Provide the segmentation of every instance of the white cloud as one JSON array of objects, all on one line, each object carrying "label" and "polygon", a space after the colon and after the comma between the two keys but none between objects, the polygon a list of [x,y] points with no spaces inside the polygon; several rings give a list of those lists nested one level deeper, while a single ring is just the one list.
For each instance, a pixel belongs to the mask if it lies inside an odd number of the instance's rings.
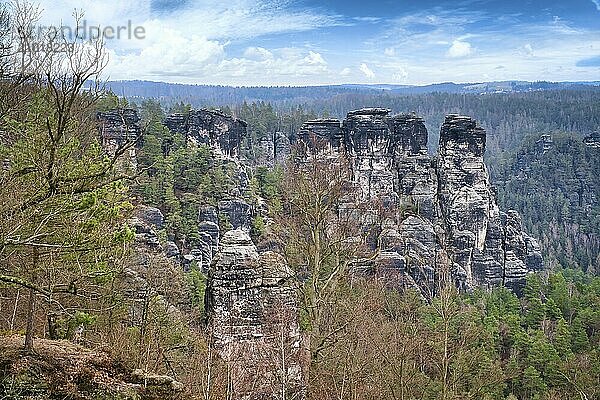
[{"label": "white cloud", "polygon": [[473,50],[471,44],[468,42],[459,40],[455,40],[450,47],[447,52],[447,56],[451,58],[460,58],[468,56],[472,54]]},{"label": "white cloud", "polygon": [[272,58],[273,56],[272,52],[262,47],[257,47],[251,46],[253,47],[248,47],[244,52],[244,57],[249,59],[256,60],[264,60]]},{"label": "white cloud", "polygon": [[360,22],[374,23],[378,23],[382,21],[382,18],[378,17],[375,17],[368,16],[364,17],[354,17],[353,20]]},{"label": "white cloud", "polygon": [[137,79],[142,75],[149,77],[172,76],[178,76],[196,74],[200,73],[207,65],[217,62],[224,58],[225,54],[223,45],[216,41],[212,41],[202,37],[186,37],[175,31],[167,29],[163,31],[165,40],[153,42],[139,52],[120,53],[114,50],[109,50],[109,64],[106,71],[110,79]]},{"label": "white cloud", "polygon": [[344,68],[344,69],[340,71],[340,75],[343,76],[347,76],[351,74],[352,72],[353,71],[349,68],[348,67]]},{"label": "white cloud", "polygon": [[309,51],[309,54],[305,57],[303,61],[307,63],[309,65],[318,65],[325,66],[328,64],[327,63],[319,53],[311,51]]},{"label": "white cloud", "polygon": [[405,69],[401,67],[397,67],[396,71],[392,74],[392,79],[396,82],[405,82],[408,77],[408,73]]},{"label": "white cloud", "polygon": [[[188,83],[204,83],[238,85],[274,85],[307,84],[317,77],[334,75],[329,69],[326,61],[321,54],[300,48],[258,49],[247,48],[243,57],[235,58],[226,57],[222,47],[210,50],[216,42],[208,41],[195,43],[183,43],[179,45],[190,47],[186,57],[181,57],[181,53],[171,54],[168,48],[159,47],[145,50],[139,55],[129,55],[120,57],[113,52],[112,56],[116,57],[115,62],[111,64],[109,71],[112,79],[141,79]],[[202,59],[196,59],[192,57],[205,57]],[[195,56],[199,52],[204,56]]]},{"label": "white cloud", "polygon": [[341,16],[317,12],[313,10],[288,7],[288,0],[227,0],[192,0],[183,8],[175,8],[171,11],[158,13],[152,6],[153,0],[134,0],[125,2],[121,0],[105,0],[101,2],[90,0],[39,0],[41,6],[44,10],[45,20],[55,22],[71,20],[71,15],[74,9],[86,10],[86,19],[93,24],[116,26],[125,24],[130,20],[137,25],[144,25],[149,22],[159,20],[168,26],[189,35],[194,34],[212,39],[221,39],[250,38],[275,33],[304,31],[326,26],[342,25]]},{"label": "white cloud", "polygon": [[520,50],[519,52],[524,55],[530,57],[534,55],[534,51],[532,45],[529,43],[527,43],[518,50]]},{"label": "white cloud", "polygon": [[[597,70],[592,68],[577,68],[574,63],[593,54],[600,54],[600,38],[597,28],[587,28],[551,15],[533,22],[517,16],[506,16],[507,21],[498,21],[486,11],[465,11],[434,8],[395,18],[389,17],[379,21],[371,17],[355,19],[332,14],[323,7],[311,9],[299,7],[293,0],[186,0],[184,7],[158,12],[152,7],[156,0],[102,0],[39,0],[45,10],[44,24],[63,20],[69,23],[73,8],[85,9],[87,23],[115,26],[126,26],[129,19],[134,26],[144,26],[146,33],[145,40],[110,40],[107,44],[110,51],[110,61],[107,71],[112,79],[146,79],[175,82],[235,85],[279,84],[283,85],[360,82],[376,79],[380,82],[424,83],[450,81],[464,82],[483,78],[485,73],[493,80],[597,80]],[[294,33],[347,24],[369,26],[378,22],[383,29],[365,33],[364,40],[340,44],[336,35],[309,35],[313,43],[302,42],[306,37]],[[600,0],[590,0],[599,8]],[[278,34],[264,39],[263,35]],[[376,65],[377,74],[370,68]],[[590,13],[594,10],[588,2]],[[344,48],[343,58],[339,53]]]},{"label": "white cloud", "polygon": [[591,0],[595,5],[597,10],[600,11],[600,0]]},{"label": "white cloud", "polygon": [[127,2],[120,0],[39,0],[44,11],[43,25],[58,24],[75,25],[71,15],[74,8],[86,10],[85,21],[88,26],[95,25],[116,27],[126,26],[130,20],[133,27],[143,27],[146,37],[142,40],[106,40],[110,60],[106,71],[108,79],[146,79],[176,81],[195,81],[200,83],[243,84],[268,84],[270,79],[281,84],[308,83],[300,77],[322,74],[328,71],[326,61],[321,53],[307,49],[278,48],[274,49],[256,46],[248,46],[239,58],[232,57],[228,51],[232,43],[240,44],[265,35],[304,31],[340,24],[341,17],[298,7],[291,7],[288,0],[191,0],[182,8],[158,11],[152,8],[153,0],[134,0]]},{"label": "white cloud", "polygon": [[362,63],[360,66],[360,70],[368,79],[372,79],[375,77],[375,73],[368,67],[366,63]]},{"label": "white cloud", "polygon": [[347,76],[351,74],[351,69],[347,67],[345,68],[344,68],[340,71],[340,75],[343,76]]}]

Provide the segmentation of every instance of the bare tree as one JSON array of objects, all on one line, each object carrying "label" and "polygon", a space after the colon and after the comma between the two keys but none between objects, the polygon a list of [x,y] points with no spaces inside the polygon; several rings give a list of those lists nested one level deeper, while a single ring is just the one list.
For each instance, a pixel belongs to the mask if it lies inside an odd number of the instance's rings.
[{"label": "bare tree", "polygon": [[[35,36],[35,24],[39,17],[39,9],[30,2],[16,0],[8,10],[9,27],[16,32],[10,39],[10,48],[3,60],[2,113],[0,117],[0,142],[4,164],[0,177],[0,220],[0,282],[28,289],[27,323],[25,349],[32,351],[36,297],[41,296],[49,307],[68,312],[61,302],[66,294],[87,301],[97,298],[101,292],[99,282],[113,275],[118,268],[118,249],[122,254],[124,244],[133,234],[121,223],[128,207],[125,197],[125,189],[120,182],[124,177],[115,173],[114,167],[118,159],[134,142],[125,143],[109,158],[102,150],[95,121],[94,106],[101,93],[100,75],[108,61],[101,38],[66,37],[63,30],[56,28]],[[80,23],[83,14],[74,14],[76,24]],[[30,93],[23,99],[17,95],[19,91]],[[14,52],[15,38],[19,39],[18,50]]]},{"label": "bare tree", "polygon": [[[287,165],[283,181],[283,205],[281,213],[275,220],[276,234],[285,246],[285,258],[296,274],[296,289],[299,297],[301,325],[308,336],[305,342],[312,365],[323,361],[328,349],[341,340],[355,315],[343,314],[348,318],[342,318],[338,304],[344,301],[344,291],[351,286],[350,269],[361,259],[368,259],[370,251],[366,241],[373,226],[368,209],[361,201],[359,192],[352,181],[351,172],[347,159],[318,151],[313,154],[305,151],[302,157]],[[311,382],[310,373],[306,375],[307,382]],[[312,148],[319,147],[318,142]]]}]

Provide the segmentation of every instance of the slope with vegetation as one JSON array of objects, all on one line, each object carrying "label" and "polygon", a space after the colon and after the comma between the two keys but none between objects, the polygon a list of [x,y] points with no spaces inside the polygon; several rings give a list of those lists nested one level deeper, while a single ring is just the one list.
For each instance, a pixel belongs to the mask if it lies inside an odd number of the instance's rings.
[{"label": "slope with vegetation", "polygon": [[600,262],[600,149],[586,144],[579,135],[556,132],[529,136],[515,153],[491,169],[492,176],[497,187],[499,202],[506,207],[518,210],[523,216],[523,224],[539,238],[545,254],[547,263],[555,268],[566,267],[580,269],[598,275]]}]

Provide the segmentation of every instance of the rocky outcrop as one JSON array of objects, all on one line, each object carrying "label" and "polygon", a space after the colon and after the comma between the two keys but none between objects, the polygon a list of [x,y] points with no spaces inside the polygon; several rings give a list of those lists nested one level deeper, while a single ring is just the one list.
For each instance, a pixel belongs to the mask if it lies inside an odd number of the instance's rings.
[{"label": "rocky outcrop", "polygon": [[135,208],[132,218],[129,221],[130,226],[134,229],[136,237],[136,242],[151,249],[156,250],[162,249],[161,248],[158,232],[164,227],[164,217],[162,213],[158,208],[141,205]]},{"label": "rocky outcrop", "polygon": [[54,340],[34,338],[34,351],[27,353],[22,351],[24,339],[21,335],[0,336],[0,390],[4,399],[62,399],[85,400],[90,399],[161,400],[180,399],[185,386],[170,376],[152,374],[139,370],[133,370],[108,352],[101,349],[92,350],[67,340]]},{"label": "rocky outcrop", "polygon": [[274,132],[273,134],[261,138],[256,145],[248,143],[248,148],[245,152],[244,163],[255,166],[272,166],[284,163],[290,155],[292,145],[289,138],[282,132]]},{"label": "rocky outcrop", "polygon": [[140,119],[136,110],[134,109],[124,108],[126,109],[114,109],[104,112],[98,112],[97,116],[100,126],[102,137],[104,139],[112,139],[120,141],[134,140],[138,138],[141,131],[140,124]]},{"label": "rocky outcrop", "polygon": [[325,150],[329,152],[343,150],[345,138],[339,120],[335,119],[320,119],[316,120],[312,120],[304,123],[298,133],[298,140],[306,146],[306,151],[321,151]]},{"label": "rocky outcrop", "polygon": [[538,146],[538,151],[543,154],[544,154],[553,148],[553,141],[552,136],[548,134],[540,135],[540,139],[536,141],[536,145]]},{"label": "rocky outcrop", "polygon": [[274,152],[273,156],[274,164],[281,164],[286,161],[291,152],[291,143],[289,138],[282,132],[276,132],[273,138],[274,144],[273,148]]},{"label": "rocky outcrop", "polygon": [[121,151],[122,148],[127,145],[126,153],[128,156],[125,162],[130,164],[125,166],[135,169],[137,165],[137,161],[135,151],[135,146],[129,146],[128,143],[134,143],[136,146],[140,144],[142,139],[141,135],[140,118],[136,110],[127,108],[118,108],[103,112],[97,112],[98,127],[100,134],[103,148],[110,156],[114,156],[117,151]]},{"label": "rocky outcrop", "polygon": [[384,200],[382,204],[392,205],[404,211],[405,217],[388,220],[380,233],[378,255],[372,268],[390,275],[393,268],[397,269],[406,285],[420,288],[422,292],[433,292],[440,277],[448,274],[458,287],[465,289],[504,285],[518,292],[524,283],[526,274],[544,269],[538,242],[523,231],[518,213],[511,211],[504,213],[500,211],[484,160],[486,133],[469,117],[449,115],[441,128],[438,157],[433,157],[427,154],[427,131],[421,118],[411,114],[391,115],[388,109],[370,108],[350,112],[341,124],[334,120],[317,120],[306,123],[299,132],[299,141],[312,140],[304,145],[310,149],[315,137],[328,144],[317,150],[332,153],[343,152],[351,161],[354,182],[358,185],[364,200]]},{"label": "rocky outcrop", "polygon": [[246,130],[247,124],[243,121],[214,110],[201,109],[199,110],[192,110],[187,114],[178,113],[169,115],[164,122],[165,126],[172,131],[185,135],[187,142],[198,145],[203,144],[207,145],[222,155],[229,157],[238,157],[241,143],[246,134]]},{"label": "rocky outcrop", "polygon": [[446,249],[452,261],[460,265],[466,274],[466,283],[470,286],[493,286],[504,285],[518,292],[528,273],[542,270],[541,253],[536,241],[523,232],[520,217],[516,211],[500,212],[496,201],[495,192],[489,181],[489,175],[483,159],[485,148],[485,131],[477,126],[474,120],[467,117],[449,115],[441,128],[438,166],[438,196],[446,237]]},{"label": "rocky outcrop", "polygon": [[224,219],[227,224],[230,224],[232,229],[241,229],[247,232],[250,230],[251,222],[251,206],[243,200],[239,199],[234,199],[232,200],[224,200],[219,202],[218,205],[219,215]]},{"label": "rocky outcrop", "polygon": [[297,398],[302,389],[302,375],[300,365],[300,337],[294,288],[289,281],[291,273],[282,256],[273,252],[258,253],[248,234],[239,228],[224,234],[208,274],[208,282],[205,301],[208,325],[221,355],[232,367],[234,390],[238,393],[245,393],[242,398],[270,399],[277,381],[283,377],[289,382],[287,390]]},{"label": "rocky outcrop", "polygon": [[600,132],[596,131],[588,135],[583,139],[583,143],[587,146],[591,148],[596,148],[600,149]]}]

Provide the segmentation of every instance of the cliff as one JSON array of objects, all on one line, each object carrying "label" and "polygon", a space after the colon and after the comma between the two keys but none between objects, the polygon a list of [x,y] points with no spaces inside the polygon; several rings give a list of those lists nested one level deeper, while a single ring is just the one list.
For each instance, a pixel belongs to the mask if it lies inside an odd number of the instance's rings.
[{"label": "cliff", "polygon": [[325,120],[308,121],[301,129],[297,139],[308,148],[314,148],[314,138],[326,139],[329,153],[343,153],[351,159],[354,181],[359,187],[364,199],[370,200],[383,199],[386,205],[413,209],[403,219],[387,221],[380,233],[379,255],[373,266],[374,272],[399,277],[409,286],[417,286],[424,292],[435,291],[435,282],[447,272],[459,288],[490,287],[504,285],[517,292],[524,286],[526,274],[544,269],[539,246],[536,240],[523,231],[519,214],[514,211],[502,212],[497,205],[495,189],[491,184],[484,160],[486,133],[471,118],[455,115],[447,116],[440,130],[439,153],[436,157],[427,155],[427,131],[422,120],[414,115],[391,115],[388,109],[371,108],[349,112],[345,121]]},{"label": "cliff", "polygon": [[[448,115],[440,129],[439,154],[432,156],[427,153],[428,133],[423,120],[414,114],[391,115],[388,109],[370,108],[349,112],[345,120],[321,119],[306,122],[292,140],[307,155],[323,155],[333,160],[342,154],[349,162],[350,176],[363,201],[373,204],[372,213],[380,206],[388,210],[381,214],[383,219],[370,245],[376,256],[356,268],[382,278],[395,287],[414,287],[427,298],[437,291],[440,280],[448,278],[461,290],[505,286],[519,294],[527,275],[544,269],[538,242],[523,230],[520,215],[515,211],[500,211],[484,160],[487,133],[470,117]],[[302,346],[292,274],[282,256],[272,251],[259,251],[249,236],[252,218],[264,212],[259,202],[242,200],[249,181],[240,151],[246,130],[246,123],[214,111],[200,110],[167,116],[165,124],[170,130],[184,135],[188,146],[207,145],[222,163],[232,163],[236,166],[238,187],[210,204],[197,204],[197,236],[190,238],[180,250],[175,242],[159,243],[158,232],[164,224],[159,209],[140,207],[134,219],[138,243],[181,263],[185,271],[195,262],[208,277],[204,301],[208,328],[219,355],[231,366],[232,382],[242,392],[252,383],[253,390],[246,398],[264,398],[276,380],[284,376],[290,396],[303,397]],[[269,150],[263,162],[269,166],[279,162],[291,153],[289,144],[274,133],[271,142],[260,144]],[[345,210],[353,210],[351,203]]]},{"label": "cliff", "polygon": [[237,157],[239,153],[241,142],[246,134],[246,128],[247,124],[243,121],[224,114],[218,111],[203,109],[198,110],[192,110],[186,115],[178,113],[169,115],[164,122],[165,126],[172,131],[184,134],[188,143],[201,144],[205,144],[223,155],[230,157]]},{"label": "cliff", "polygon": [[243,398],[254,399],[278,398],[273,393],[273,388],[283,385],[287,398],[301,398],[303,383],[301,363],[301,340],[295,289],[292,283],[292,272],[281,255],[270,251],[259,253],[247,233],[237,228],[224,234],[215,257],[209,271],[205,303],[208,325],[217,349],[223,358],[231,367],[233,390]]},{"label": "cliff", "polygon": [[127,157],[122,160],[122,167],[136,169],[137,163],[135,148],[140,146],[142,142],[142,130],[140,124],[140,117],[135,109],[123,108],[109,110],[105,112],[98,112],[96,116],[102,145],[105,150],[110,156],[114,156],[118,152],[126,153]]}]

